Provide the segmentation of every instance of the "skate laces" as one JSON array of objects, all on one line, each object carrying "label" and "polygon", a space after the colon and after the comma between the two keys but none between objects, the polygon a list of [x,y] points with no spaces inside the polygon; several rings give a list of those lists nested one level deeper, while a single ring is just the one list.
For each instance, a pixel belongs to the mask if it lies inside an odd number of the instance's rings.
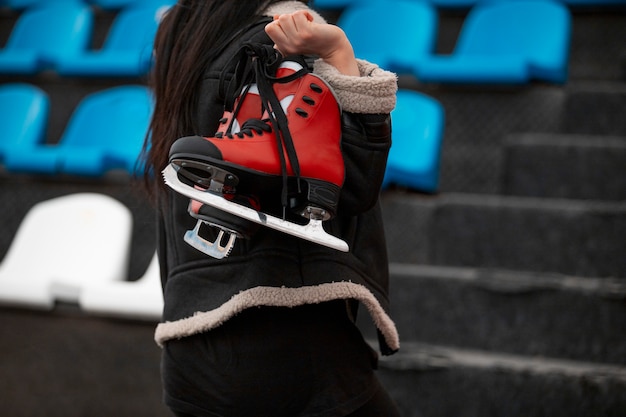
[{"label": "skate laces", "polygon": [[[284,212],[288,204],[288,180],[289,176],[287,162],[289,162],[297,181],[297,191],[301,193],[300,174],[300,167],[294,143],[288,125],[288,120],[282,105],[273,88],[273,83],[288,83],[308,73],[305,60],[291,57],[288,59],[298,62],[301,68],[290,75],[279,77],[275,75],[280,65],[284,60],[281,54],[274,48],[268,45],[252,43],[245,43],[235,57],[238,61],[234,75],[227,87],[224,99],[225,103],[225,110],[234,112],[225,135],[230,138],[237,137],[252,136],[254,132],[260,133],[274,130],[280,163],[283,182],[281,196],[281,202]],[[261,114],[268,114],[267,119],[249,119],[244,122],[239,133],[231,133],[233,124],[243,100],[239,100],[239,105],[234,106],[238,97],[244,97],[248,92],[252,83],[256,83],[261,101]],[[224,91],[223,86],[224,79],[220,78],[220,91]]]},{"label": "skate laces", "polygon": [[268,119],[249,119],[244,122],[239,131],[235,133],[231,133],[231,127],[233,122],[231,119],[231,125],[227,131],[227,133],[219,132],[215,133],[215,137],[220,138],[226,137],[232,139],[236,137],[242,139],[246,137],[253,137],[255,133],[260,134],[264,132],[271,132],[272,128],[267,123]]}]

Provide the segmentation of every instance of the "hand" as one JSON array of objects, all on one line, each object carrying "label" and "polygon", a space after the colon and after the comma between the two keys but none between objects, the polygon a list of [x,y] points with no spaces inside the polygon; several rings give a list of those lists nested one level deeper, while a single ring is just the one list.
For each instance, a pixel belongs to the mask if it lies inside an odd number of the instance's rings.
[{"label": "hand", "polygon": [[360,74],[355,58],[352,46],[342,29],[335,25],[315,23],[312,15],[307,11],[298,11],[293,13],[275,16],[274,21],[268,24],[265,29],[267,34],[275,42],[275,48],[279,50],[283,56],[298,54],[306,54],[317,55],[331,65],[335,66],[342,74],[359,76]]}]

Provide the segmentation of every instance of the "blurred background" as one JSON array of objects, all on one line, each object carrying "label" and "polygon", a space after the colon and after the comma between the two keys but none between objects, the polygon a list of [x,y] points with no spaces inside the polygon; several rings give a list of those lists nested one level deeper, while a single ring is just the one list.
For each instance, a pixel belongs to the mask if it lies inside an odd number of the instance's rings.
[{"label": "blurred background", "polygon": [[[398,104],[393,113],[393,143],[381,196],[390,258],[392,313],[401,335],[401,352],[380,362],[380,377],[406,417],[625,416],[626,406],[626,0],[314,0],[313,7],[347,32],[358,56],[399,74]],[[0,287],[0,414],[10,416],[170,416],[160,400],[159,349],[152,340],[161,305],[152,208],[135,175],[142,168],[135,164],[153,105],[147,88],[151,43],[161,15],[175,2],[165,0],[0,0]],[[375,333],[364,314],[358,322],[373,344]]]}]

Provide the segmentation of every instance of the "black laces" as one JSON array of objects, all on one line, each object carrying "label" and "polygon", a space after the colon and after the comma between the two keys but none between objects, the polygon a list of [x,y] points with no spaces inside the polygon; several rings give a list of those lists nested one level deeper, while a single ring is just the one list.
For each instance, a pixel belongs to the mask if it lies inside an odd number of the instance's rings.
[{"label": "black laces", "polygon": [[239,132],[233,134],[229,131],[226,133],[219,132],[215,134],[215,137],[221,138],[226,137],[232,139],[236,137],[242,139],[246,137],[253,137],[254,133],[260,134],[264,132],[271,132],[272,130],[271,126],[267,124],[267,119],[263,120],[259,119],[250,119],[245,121],[241,128]]},{"label": "black laces", "polygon": [[[301,64],[303,68],[285,77],[276,77],[276,72],[283,61],[282,55],[274,48],[268,45],[253,43],[245,43],[234,58],[238,60],[234,75],[226,87],[223,73],[220,79],[220,91],[225,91],[225,110],[233,113],[225,135],[230,138],[236,137],[252,136],[252,132],[260,133],[274,129],[283,180],[281,199],[283,210],[288,206],[288,178],[287,161],[290,165],[297,179],[298,192],[301,192],[300,183],[300,167],[292,136],[288,126],[289,122],[279,100],[272,87],[274,83],[288,83],[300,77],[308,72],[307,65],[301,57],[290,58]],[[240,105],[253,82],[257,84],[262,107],[261,114],[267,113],[268,118],[264,120],[256,119],[245,120],[239,133],[232,134],[232,125],[239,111],[239,106],[235,106],[236,99],[241,96]]]}]

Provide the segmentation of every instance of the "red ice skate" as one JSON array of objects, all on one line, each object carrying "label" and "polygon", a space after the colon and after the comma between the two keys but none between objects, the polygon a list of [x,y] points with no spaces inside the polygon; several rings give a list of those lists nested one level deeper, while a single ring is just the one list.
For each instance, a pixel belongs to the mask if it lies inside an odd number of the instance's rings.
[{"label": "red ice skate", "polygon": [[[201,187],[208,188],[216,182],[223,186],[222,192],[233,192],[256,195],[288,189],[290,208],[297,209],[304,203],[297,195],[303,191],[293,186],[302,181],[306,187],[306,201],[325,210],[326,219],[334,215],[339,194],[344,178],[344,168],[340,145],[341,137],[340,109],[332,90],[322,79],[306,71],[295,61],[283,61],[269,87],[273,99],[265,99],[259,79],[240,99],[234,113],[226,112],[216,135],[208,138],[193,136],[181,138],[172,145],[170,152],[170,161],[176,168],[179,174]],[[289,187],[281,187],[286,179]]]},{"label": "red ice skate", "polygon": [[[268,55],[268,47],[248,45],[255,71],[255,83],[249,84],[235,102],[233,111],[226,111],[215,137],[192,136],[181,138],[172,145],[170,152],[170,173],[164,172],[168,185],[186,195],[211,206],[243,218],[328,246],[347,251],[347,245],[324,232],[320,222],[335,215],[340,192],[344,177],[344,166],[341,151],[341,111],[331,88],[322,79],[311,73],[297,60],[277,60],[274,50]],[[280,199],[282,209],[287,208],[311,220],[307,226],[286,221],[285,213],[281,218],[260,212],[247,199],[233,203],[221,197],[228,195],[251,196],[264,208],[272,205],[271,199]]]}]

